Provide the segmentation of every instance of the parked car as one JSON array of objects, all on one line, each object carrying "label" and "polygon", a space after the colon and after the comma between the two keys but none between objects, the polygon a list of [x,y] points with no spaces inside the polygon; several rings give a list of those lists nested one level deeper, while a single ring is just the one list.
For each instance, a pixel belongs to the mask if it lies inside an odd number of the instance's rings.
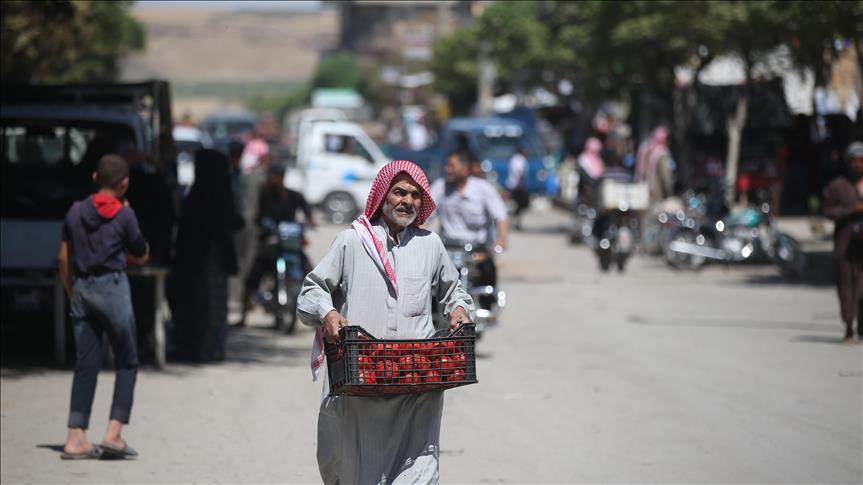
[{"label": "parked car", "polygon": [[183,126],[175,126],[173,129],[173,137],[175,141],[177,154],[176,165],[176,177],[180,190],[184,192],[194,181],[194,156],[196,151],[203,148],[213,148],[213,141],[207,133],[195,127]]},{"label": "parked car", "polygon": [[234,140],[246,141],[254,132],[256,125],[256,119],[253,114],[246,112],[219,112],[217,113],[212,113],[204,118],[200,124],[200,129],[209,136],[213,144],[212,148],[227,153],[229,143]]}]

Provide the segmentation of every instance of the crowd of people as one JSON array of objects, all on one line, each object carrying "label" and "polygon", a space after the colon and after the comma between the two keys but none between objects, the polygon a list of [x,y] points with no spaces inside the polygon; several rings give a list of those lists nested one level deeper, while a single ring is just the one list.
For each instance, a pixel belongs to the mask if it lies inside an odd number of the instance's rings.
[{"label": "crowd of people", "polygon": [[[523,192],[524,154],[517,151],[510,161],[510,176],[502,191],[486,180],[477,160],[464,150],[448,155],[443,178],[430,184],[420,167],[403,159],[383,166],[373,183],[364,212],[337,237],[321,262],[304,261],[305,278],[296,306],[301,321],[315,329],[311,366],[315,379],[322,366],[324,341],[337,341],[341,327],[359,321],[376,337],[402,339],[429,338],[434,332],[432,299],[436,301],[452,329],[474,319],[476,306],[447,253],[446,244],[469,244],[488,249],[480,267],[484,284],[495,286],[497,278],[493,255],[507,248],[511,217],[501,193],[514,200],[526,198]],[[111,153],[100,158],[93,177],[99,192],[75,204],[67,213],[58,260],[64,286],[70,298],[77,354],[63,459],[88,459],[106,456],[126,458],[138,456],[120,434],[130,418],[138,365],[137,347],[126,264],[146,262],[150,249],[124,196],[129,189],[129,163],[122,157]],[[201,362],[217,362],[225,359],[228,321],[228,277],[238,274],[244,281],[242,318],[237,324],[243,326],[257,282],[271,264],[261,246],[259,227],[264,219],[292,222],[302,213],[306,223],[314,224],[313,212],[300,193],[284,187],[285,166],[272,160],[267,147],[253,141],[229,144],[228,154],[204,148],[195,153],[195,182],[183,198],[168,290],[176,334],[177,358]],[[326,379],[319,415],[318,465],[325,483],[413,480],[430,483],[438,480],[439,438],[443,403],[442,392],[428,392],[387,398],[329,397]],[[847,147],[847,172],[829,184],[824,195],[824,215],[836,221],[835,256],[841,315],[846,327],[845,342],[854,343],[856,334],[863,339],[863,212],[863,143],[856,142]],[[599,132],[588,138],[572,169],[579,174],[578,197],[591,197],[599,181],[608,176],[647,184],[653,203],[673,195],[675,171],[666,128],[658,127],[634,151],[625,129]],[[101,339],[107,334],[116,358],[117,378],[108,428],[101,445],[91,445],[86,436],[101,358]]]}]

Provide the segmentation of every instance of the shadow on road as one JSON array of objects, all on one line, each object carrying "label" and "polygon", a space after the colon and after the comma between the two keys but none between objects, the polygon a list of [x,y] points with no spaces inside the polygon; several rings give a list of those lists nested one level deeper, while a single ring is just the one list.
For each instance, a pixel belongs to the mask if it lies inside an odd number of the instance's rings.
[{"label": "shadow on road", "polygon": [[[297,343],[297,339],[290,337],[268,328],[255,326],[242,328],[230,327],[228,331],[226,349],[227,356],[225,362],[196,362],[175,360],[170,353],[167,368],[159,370],[147,365],[140,366],[142,370],[177,376],[183,376],[205,366],[231,364],[280,366],[291,366],[308,365],[311,345],[311,334]],[[19,379],[41,375],[51,372],[67,372],[73,369],[75,365],[60,366],[52,363],[53,358],[50,354],[41,353],[37,354],[4,354],[0,374],[3,379]],[[103,364],[102,372],[113,373],[114,368],[107,359]],[[302,332],[300,337],[305,336],[306,332]]]},{"label": "shadow on road", "polygon": [[553,225],[549,225],[529,227],[523,227],[520,229],[511,229],[511,233],[530,235],[564,234],[568,230],[567,226],[560,224]]},{"label": "shadow on road", "polygon": [[775,330],[794,330],[833,333],[841,330],[840,326],[830,324],[800,321],[772,321],[761,319],[716,317],[701,317],[697,316],[685,317],[675,316],[669,317],[630,315],[627,318],[628,323],[637,325],[660,326],[687,327],[722,328],[741,328]]},{"label": "shadow on road", "polygon": [[831,337],[819,335],[799,335],[791,338],[791,342],[816,343],[836,345],[845,345],[841,335],[841,330],[837,330],[837,337]]},{"label": "shadow on road", "polygon": [[57,453],[62,453],[64,448],[64,444],[40,444],[35,446],[37,447],[35,448],[42,449],[48,449]]},{"label": "shadow on road", "polygon": [[835,285],[835,278],[833,258],[833,253],[830,249],[826,251],[812,251],[805,253],[806,257],[806,266],[802,276],[793,279],[784,277],[777,273],[769,275],[761,274],[748,277],[745,281],[747,284],[764,285],[803,285],[819,287],[829,287]]}]

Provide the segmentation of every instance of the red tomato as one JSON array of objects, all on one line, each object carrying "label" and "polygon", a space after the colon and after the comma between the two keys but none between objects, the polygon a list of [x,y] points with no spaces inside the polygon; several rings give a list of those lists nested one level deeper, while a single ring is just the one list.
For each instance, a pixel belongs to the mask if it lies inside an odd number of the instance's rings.
[{"label": "red tomato", "polygon": [[396,347],[400,344],[389,343],[379,344],[383,347],[377,351],[378,356],[385,357],[389,359],[398,357],[400,353],[400,349]]},{"label": "red tomato", "polygon": [[461,369],[455,369],[452,374],[447,377],[447,381],[464,381],[466,377],[465,372]]},{"label": "red tomato", "polygon": [[426,372],[431,369],[431,364],[427,357],[423,355],[418,354],[414,354],[413,357],[414,365],[417,371],[422,373]]},{"label": "red tomato", "polygon": [[372,365],[372,361],[369,357],[364,355],[360,355],[359,357],[358,355],[358,366],[360,370],[372,369],[374,366]]},{"label": "red tomato", "polygon": [[334,357],[334,360],[339,361],[337,360],[341,360],[344,356],[345,352],[344,348],[345,347],[340,345],[336,350]]},{"label": "red tomato", "polygon": [[464,353],[457,353],[452,355],[452,359],[455,363],[455,367],[461,369],[465,368],[466,364],[466,358]]},{"label": "red tomato", "polygon": [[446,355],[441,355],[439,362],[441,371],[440,371],[443,376],[447,376],[451,374],[454,369],[456,364],[452,358]]},{"label": "red tomato", "polygon": [[398,359],[398,367],[400,371],[405,372],[411,372],[415,371],[415,367],[413,355],[404,355]]},{"label": "red tomato", "polygon": [[397,365],[394,361],[384,361],[378,362],[376,366],[376,379],[382,383],[391,383],[398,377],[399,373]]},{"label": "red tomato", "polygon": [[358,375],[358,380],[360,384],[376,384],[377,381],[376,376],[374,371],[368,370],[361,370]]},{"label": "red tomato", "polygon": [[423,382],[430,382],[434,383],[442,381],[441,380],[440,375],[437,371],[433,370],[429,370],[425,375],[423,379]]},{"label": "red tomato", "polygon": [[417,384],[423,382],[419,374],[414,372],[409,372],[402,377],[401,383],[406,384]]}]

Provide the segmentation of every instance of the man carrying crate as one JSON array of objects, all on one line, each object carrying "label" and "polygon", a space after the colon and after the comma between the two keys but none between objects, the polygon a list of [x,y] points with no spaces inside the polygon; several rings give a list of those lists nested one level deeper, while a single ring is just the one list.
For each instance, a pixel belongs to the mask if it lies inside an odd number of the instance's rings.
[{"label": "man carrying crate", "polygon": [[[426,177],[419,167],[408,161],[394,161],[382,168],[373,183],[364,214],[354,221],[351,228],[339,234],[327,254],[306,278],[298,300],[298,313],[302,322],[317,329],[312,355],[312,371],[315,379],[324,361],[323,340],[337,342],[340,328],[349,324],[360,325],[376,337],[390,339],[419,339],[431,337],[434,332],[431,311],[431,297],[438,301],[452,328],[472,320],[474,309],[472,300],[460,283],[458,274],[437,235],[419,228],[435,209]],[[444,394],[439,391],[384,397],[328,396],[329,382],[324,382],[324,397],[319,411],[317,460],[324,483],[438,483],[439,438]]]}]

